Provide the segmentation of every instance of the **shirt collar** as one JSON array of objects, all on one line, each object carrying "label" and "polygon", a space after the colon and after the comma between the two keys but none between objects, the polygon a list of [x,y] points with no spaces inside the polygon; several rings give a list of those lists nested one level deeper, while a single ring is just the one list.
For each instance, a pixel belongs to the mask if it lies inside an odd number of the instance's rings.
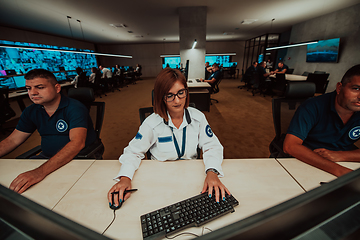
[{"label": "shirt collar", "polygon": [[[191,123],[191,119],[190,114],[187,108],[185,108],[184,111],[182,124],[180,125],[179,129],[181,129],[190,124]],[[168,118],[168,122],[167,120],[166,122],[164,118],[164,123],[169,126],[173,128],[176,128],[172,122],[171,119],[171,117],[167,111]]]}]

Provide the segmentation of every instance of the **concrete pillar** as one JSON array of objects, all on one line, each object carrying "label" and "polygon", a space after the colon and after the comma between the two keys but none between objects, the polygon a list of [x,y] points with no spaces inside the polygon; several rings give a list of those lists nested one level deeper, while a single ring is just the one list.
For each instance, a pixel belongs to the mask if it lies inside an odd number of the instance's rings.
[{"label": "concrete pillar", "polygon": [[[189,60],[189,66],[188,79],[203,78],[205,77],[205,71],[204,69],[205,65],[206,43],[206,28],[207,6],[199,6],[197,7],[182,7],[178,9],[179,15],[180,54],[181,62],[185,68],[186,64],[186,61]],[[195,38],[197,42],[195,49],[191,49]]]}]

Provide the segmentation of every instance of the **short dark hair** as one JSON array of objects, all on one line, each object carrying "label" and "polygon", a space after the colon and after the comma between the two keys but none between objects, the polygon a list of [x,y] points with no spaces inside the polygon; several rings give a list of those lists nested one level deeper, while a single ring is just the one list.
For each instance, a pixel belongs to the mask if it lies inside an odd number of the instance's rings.
[{"label": "short dark hair", "polygon": [[[164,97],[169,91],[175,83],[176,82],[178,81],[183,84],[185,89],[188,89],[185,76],[179,71],[179,70],[168,67],[162,70],[158,75],[155,82],[154,87],[154,112],[158,114],[164,119],[168,122],[168,118],[166,105],[164,101]],[[185,108],[187,108],[189,104],[189,91],[187,91],[187,96],[185,104]]]},{"label": "short dark hair", "polygon": [[47,70],[43,69],[33,69],[26,73],[24,77],[27,80],[33,80],[35,78],[43,78],[47,79],[54,84],[57,84],[57,82],[56,78],[53,73]]},{"label": "short dark hair", "polygon": [[83,71],[84,70],[80,67],[78,67],[77,66],[76,71],[79,76]]},{"label": "short dark hair", "polygon": [[360,64],[356,65],[347,70],[347,71],[342,78],[341,82],[343,86],[350,82],[353,77],[356,76],[360,76]]},{"label": "short dark hair", "polygon": [[219,64],[215,63],[211,66],[214,67],[215,67],[219,68]]}]

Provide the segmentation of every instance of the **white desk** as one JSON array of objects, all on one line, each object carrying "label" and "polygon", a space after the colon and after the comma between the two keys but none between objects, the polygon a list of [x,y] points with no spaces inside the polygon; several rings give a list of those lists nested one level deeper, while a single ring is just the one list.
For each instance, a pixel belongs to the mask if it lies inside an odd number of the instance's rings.
[{"label": "white desk", "polygon": [[[50,208],[62,215],[100,233],[106,228],[113,218],[113,212],[109,207],[107,199],[107,192],[114,183],[112,179],[118,172],[120,165],[117,160],[75,160],[70,163],[47,177],[47,178],[24,193],[25,196]],[[196,195],[200,193],[205,176],[203,160],[187,160],[163,162],[144,160],[135,175],[131,187],[138,188],[116,213],[116,220],[106,232],[105,235],[111,238],[132,239],[142,239],[140,220],[141,215]],[[226,159],[223,163],[223,168],[225,175],[221,180],[239,201],[240,205],[236,207],[234,213],[228,214],[205,225],[207,227],[214,230],[254,214],[305,192],[275,159],[265,159]],[[0,159],[1,166],[0,182],[7,187],[15,176],[19,173],[34,168],[43,162],[36,160],[8,160]],[[203,228],[189,228],[184,230],[200,234]],[[55,207],[53,203],[44,203],[43,198],[54,197]],[[186,235],[176,239],[187,239],[190,237]]]},{"label": "white desk", "polygon": [[190,79],[187,83],[189,90],[190,102],[195,103],[197,109],[201,111],[210,111],[211,100],[210,97],[209,89],[211,89],[211,85],[209,83],[205,82],[198,82],[194,79]]},{"label": "white desk", "polygon": [[208,89],[212,87],[211,86],[209,83],[205,82],[198,82],[194,79],[189,79],[187,82],[187,84],[189,88],[189,89],[194,88],[204,88]]},{"label": "white desk", "polygon": [[[54,207],[67,192],[86,171],[95,160],[87,160],[81,161],[77,160],[71,162],[49,175],[42,181],[29,189],[22,194],[24,196],[52,210]],[[20,174],[33,169],[41,165],[41,164],[47,160],[28,160],[6,159],[0,159],[0,183],[6,187],[9,187],[11,182]]]},{"label": "white desk", "polygon": [[[318,169],[312,166],[294,158],[278,158],[277,161],[279,161],[287,170],[299,183],[303,188],[307,191],[320,186],[320,182],[328,182],[337,178],[334,175]],[[339,164],[343,166],[347,167],[353,170],[360,168],[360,162],[340,162]]]},{"label": "white desk", "polygon": [[[285,79],[289,81],[306,81],[307,77],[307,76],[298,75],[290,74],[285,74]],[[276,78],[276,77],[275,73],[274,75],[270,75],[269,77]]]}]

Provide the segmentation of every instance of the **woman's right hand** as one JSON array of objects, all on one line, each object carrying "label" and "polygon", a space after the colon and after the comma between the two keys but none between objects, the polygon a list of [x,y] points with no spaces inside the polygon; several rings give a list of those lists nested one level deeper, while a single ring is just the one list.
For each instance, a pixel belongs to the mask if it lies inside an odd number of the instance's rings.
[{"label": "woman's right hand", "polygon": [[[109,204],[116,206],[119,206],[119,201],[122,202],[126,200],[130,197],[131,193],[129,191],[124,197],[124,199],[121,198],[123,198],[123,194],[125,190],[130,190],[131,188],[131,179],[127,177],[121,177],[119,182],[118,182],[109,190],[108,194],[108,198]],[[112,203],[112,193],[114,192],[119,192],[119,195],[118,193],[119,198],[115,198],[114,201],[114,203]]]}]

